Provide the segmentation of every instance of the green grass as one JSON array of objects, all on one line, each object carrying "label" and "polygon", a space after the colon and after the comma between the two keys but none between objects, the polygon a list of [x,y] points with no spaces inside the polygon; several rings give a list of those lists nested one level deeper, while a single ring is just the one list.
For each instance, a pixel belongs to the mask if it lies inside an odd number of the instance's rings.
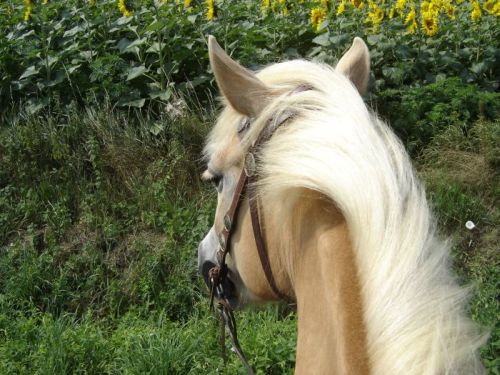
[{"label": "green grass", "polygon": [[[220,354],[217,323],[208,310],[205,286],[197,275],[195,254],[198,242],[210,226],[215,205],[215,193],[199,183],[201,143],[213,118],[202,113],[164,114],[162,122],[143,115],[128,116],[105,107],[84,111],[71,108],[45,115],[12,114],[0,129],[0,373],[4,374],[232,374],[245,372],[236,357],[228,352],[228,362],[224,363]],[[416,160],[418,170],[427,184],[429,199],[435,210],[443,233],[454,241],[454,266],[463,283],[473,285],[470,315],[491,331],[491,339],[481,353],[490,374],[499,374],[499,336],[497,292],[500,266],[497,251],[499,219],[496,201],[499,190],[498,168],[500,157],[497,141],[500,128],[499,121],[479,120],[462,127],[454,123],[439,128]],[[259,374],[293,373],[296,331],[294,314],[287,314],[277,305],[237,313],[240,341],[248,358]],[[464,225],[468,219],[478,226],[470,232]]]},{"label": "green grass", "polygon": [[[472,285],[471,311],[472,317],[490,331],[491,336],[488,345],[483,348],[482,352],[484,363],[491,374],[500,374],[500,360],[497,355],[500,350],[500,324],[498,318],[500,307],[498,296],[500,277],[500,258],[498,254],[500,212],[497,203],[500,186],[499,166],[500,158],[500,149],[498,142],[500,135],[500,120],[489,122],[481,120],[471,124],[466,130],[462,127],[450,126],[441,133],[436,135],[419,160],[420,171],[428,189],[428,194],[444,234],[450,237],[454,244],[453,251],[455,268],[463,283]],[[469,231],[464,224],[470,220],[475,224],[475,228]]]}]

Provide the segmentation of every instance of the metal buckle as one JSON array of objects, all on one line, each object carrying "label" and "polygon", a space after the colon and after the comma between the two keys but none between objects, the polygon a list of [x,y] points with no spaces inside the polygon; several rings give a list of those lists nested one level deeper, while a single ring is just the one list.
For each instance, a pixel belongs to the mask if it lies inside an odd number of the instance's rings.
[{"label": "metal buckle", "polygon": [[224,250],[223,249],[219,247],[216,254],[218,263],[221,264],[222,264],[224,254]]},{"label": "metal buckle", "polygon": [[226,231],[230,232],[232,225],[232,220],[229,214],[226,214],[224,217],[224,227]]},{"label": "metal buckle", "polygon": [[248,177],[252,177],[255,173],[256,165],[255,158],[252,152],[249,152],[246,157],[245,160],[245,165],[244,167],[245,173],[247,176]]},{"label": "metal buckle", "polygon": [[220,265],[222,265],[224,254],[226,250],[226,241],[224,235],[221,233],[218,237],[219,243],[219,247],[217,251],[217,259]]},{"label": "metal buckle", "polygon": [[221,233],[219,236],[219,245],[222,250],[225,250],[226,248],[226,241],[225,236]]}]

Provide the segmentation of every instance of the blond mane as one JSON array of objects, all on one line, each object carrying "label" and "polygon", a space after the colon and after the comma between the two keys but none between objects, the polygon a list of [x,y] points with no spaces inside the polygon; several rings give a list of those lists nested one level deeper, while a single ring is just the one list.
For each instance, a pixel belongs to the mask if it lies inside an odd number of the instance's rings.
[{"label": "blond mane", "polygon": [[[467,290],[459,286],[450,271],[449,244],[437,237],[435,224],[427,203],[424,189],[418,180],[403,146],[387,125],[378,119],[369,111],[353,85],[346,77],[329,67],[305,61],[291,61],[270,66],[256,74],[260,80],[274,89],[275,97],[253,123],[241,143],[247,147],[269,120],[285,110],[294,112],[293,120],[280,127],[261,151],[259,159],[260,182],[259,191],[263,200],[289,193],[292,189],[303,188],[315,190],[327,197],[341,210],[349,227],[358,269],[366,327],[368,355],[373,374],[472,374],[483,373],[477,349],[485,342],[485,336],[466,315]],[[222,148],[235,133],[240,116],[228,106],[211,134],[205,152],[211,154]],[[303,83],[315,88],[292,95],[287,94]]]}]

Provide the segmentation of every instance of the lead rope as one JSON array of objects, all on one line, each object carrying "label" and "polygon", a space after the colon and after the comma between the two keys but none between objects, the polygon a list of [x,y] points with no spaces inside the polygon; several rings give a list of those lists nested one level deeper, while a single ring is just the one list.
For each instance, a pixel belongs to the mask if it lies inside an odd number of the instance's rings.
[{"label": "lead rope", "polygon": [[[218,305],[218,309],[223,319],[232,344],[232,351],[237,355],[247,371],[248,375],[256,375],[252,368],[249,364],[242,350],[238,340],[236,328],[236,322],[232,310],[225,299],[221,299]],[[225,337],[225,335],[222,336]]]},{"label": "lead rope", "polygon": [[226,347],[225,343],[226,333],[224,328],[226,328],[231,340],[232,350],[238,357],[247,371],[248,375],[255,375],[255,373],[249,364],[242,350],[237,336],[236,323],[232,310],[224,294],[224,291],[220,282],[220,277],[224,277],[227,268],[214,267],[209,272],[209,278],[211,283],[210,304],[210,310],[214,311],[214,298],[217,293],[219,300],[217,306],[221,330],[220,337],[221,350],[224,363],[225,365],[227,362]]}]

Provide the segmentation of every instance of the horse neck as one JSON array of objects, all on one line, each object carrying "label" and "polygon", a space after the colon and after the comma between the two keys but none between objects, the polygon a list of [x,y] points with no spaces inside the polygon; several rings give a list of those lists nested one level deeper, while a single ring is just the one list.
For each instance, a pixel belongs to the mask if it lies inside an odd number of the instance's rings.
[{"label": "horse neck", "polygon": [[281,256],[289,256],[292,251],[293,260],[281,262],[290,264],[288,273],[297,301],[298,325],[298,338],[296,358],[296,374],[356,374],[361,375],[369,373],[366,346],[366,341],[358,275],[347,227],[343,217],[335,206],[316,193],[307,192],[300,195],[292,209],[291,218],[283,230],[282,235],[294,238],[283,238],[279,241],[287,247],[281,249]]}]

